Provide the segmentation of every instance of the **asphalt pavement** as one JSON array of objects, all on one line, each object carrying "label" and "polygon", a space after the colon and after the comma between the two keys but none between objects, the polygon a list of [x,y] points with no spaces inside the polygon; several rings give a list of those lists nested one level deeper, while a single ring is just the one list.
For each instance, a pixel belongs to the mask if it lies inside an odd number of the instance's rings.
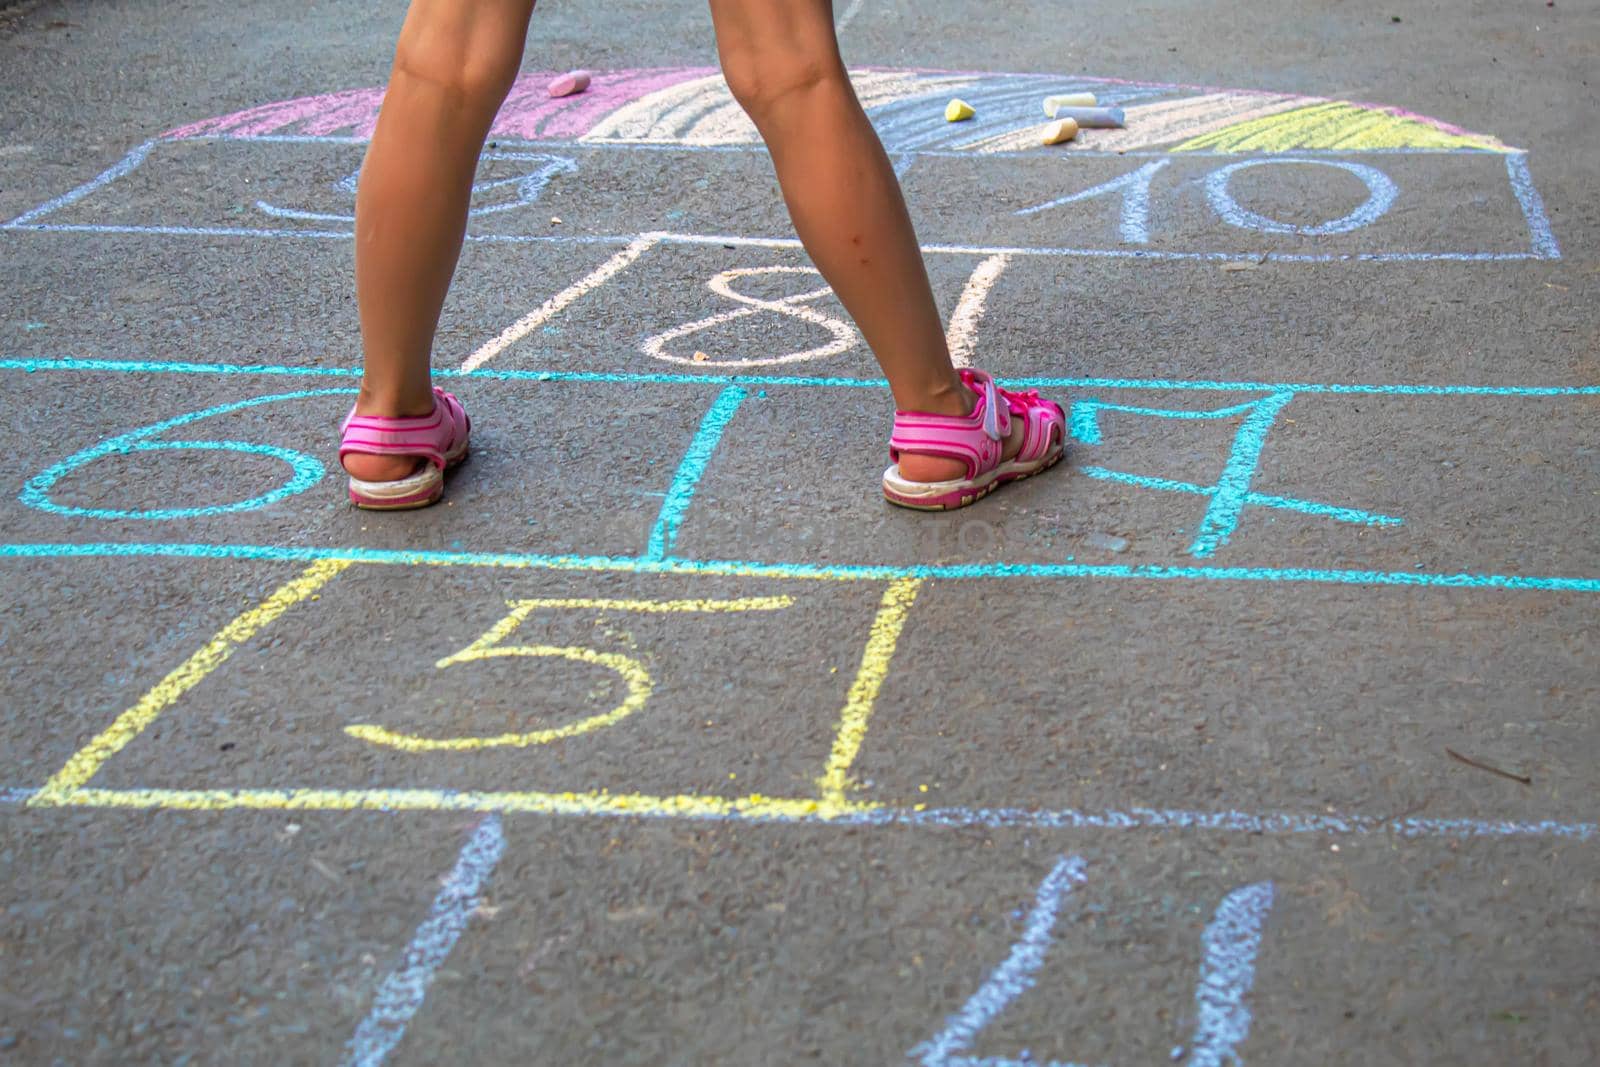
[{"label": "asphalt pavement", "polygon": [[[1600,444],[1598,7],[1576,4],[838,2],[839,33],[859,91],[901,175],[957,355],[1070,407],[1068,462],[956,514],[893,510],[878,494],[892,404],[872,358],[795,241],[764,152],[718,78],[708,12],[687,1],[540,5],[520,82],[491,135],[434,366],[474,416],[474,453],[432,510],[375,516],[349,507],[333,452],[361,363],[351,274],[351,195],[404,5],[38,0],[0,14],[0,439],[8,453],[0,512],[0,1061],[33,1064],[1234,1064],[1591,1064],[1600,1060]],[[1126,124],[1041,147],[1045,95],[1091,91]],[[596,73],[588,93],[551,102],[544,82],[577,66]]]}]

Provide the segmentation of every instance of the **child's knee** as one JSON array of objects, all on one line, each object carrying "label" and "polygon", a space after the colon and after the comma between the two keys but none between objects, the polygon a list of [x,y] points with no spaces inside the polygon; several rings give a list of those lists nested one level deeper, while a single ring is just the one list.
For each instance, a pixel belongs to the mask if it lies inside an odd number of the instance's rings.
[{"label": "child's knee", "polygon": [[800,101],[819,91],[848,86],[847,74],[833,56],[810,56],[789,51],[774,53],[753,50],[723,57],[723,70],[732,95],[759,124],[769,114],[791,102]]},{"label": "child's knee", "polygon": [[395,53],[394,74],[440,90],[469,107],[496,109],[515,81],[521,62],[521,41],[484,39],[490,36],[463,28],[458,32],[424,32],[403,34]]}]

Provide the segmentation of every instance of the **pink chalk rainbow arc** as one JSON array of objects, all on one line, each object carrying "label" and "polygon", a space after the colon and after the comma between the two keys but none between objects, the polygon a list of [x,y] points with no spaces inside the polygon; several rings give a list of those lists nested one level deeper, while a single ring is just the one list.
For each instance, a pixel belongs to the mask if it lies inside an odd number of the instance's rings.
[{"label": "pink chalk rainbow arc", "polygon": [[[1497,139],[1397,108],[1313,96],[1070,76],[861,68],[851,71],[857,91],[891,153],[940,152],[996,153],[1036,148],[1045,95],[1087,91],[1127,113],[1126,129],[1085,131],[1070,151],[1259,153],[1376,151],[1505,153],[1515,151]],[[588,92],[554,100],[544,90],[553,73],[526,73],[518,79],[490,134],[499,141],[595,145],[658,145],[694,148],[756,146],[761,140],[714,67],[666,67],[596,72]],[[283,138],[368,140],[385,91],[376,87],[339,91],[266,104],[172,129],[163,138],[223,137],[233,139]],[[957,94],[974,106],[978,116],[964,123],[945,123],[941,114],[945,101]]]}]

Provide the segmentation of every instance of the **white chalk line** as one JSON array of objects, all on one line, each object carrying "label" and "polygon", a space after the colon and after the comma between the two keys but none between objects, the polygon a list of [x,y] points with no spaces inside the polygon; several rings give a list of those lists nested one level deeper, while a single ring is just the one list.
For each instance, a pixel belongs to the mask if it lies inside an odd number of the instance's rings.
[{"label": "white chalk line", "polygon": [[[1558,259],[1560,250],[1507,252],[1386,252],[1313,253],[1201,251],[933,244],[920,247],[924,255],[1008,255],[1053,258],[1082,257],[1101,259],[1186,262],[1367,263],[1412,263],[1435,262],[1492,263]],[[8,223],[0,225],[0,231],[8,234],[51,233],[312,240],[351,240],[350,232],[243,228],[90,224]],[[551,245],[618,245],[638,238],[621,235],[468,234],[464,240],[469,243]],[[654,234],[663,243],[691,245],[717,244],[776,249],[803,249],[798,238],[697,234]]]},{"label": "white chalk line", "polygon": [[406,1027],[421,1007],[437,969],[448,956],[481,903],[479,894],[503,854],[505,845],[500,817],[491,814],[475,829],[405,951],[399,966],[387,976],[377,993],[372,1008],[349,1042],[342,1067],[378,1067],[404,1036]]},{"label": "white chalk line", "polygon": [[1203,959],[1196,994],[1197,1023],[1187,1067],[1222,1067],[1226,1063],[1240,1064],[1238,1048],[1249,1035],[1252,1015],[1244,1000],[1253,987],[1263,924],[1274,901],[1274,885],[1269,881],[1235,889],[1222,901],[1202,935]]},{"label": "white chalk line", "polygon": [[1062,900],[1075,888],[1086,883],[1085,863],[1079,856],[1061,858],[1040,885],[1022,937],[1012,948],[1008,955],[956,1014],[949,1017],[943,1031],[935,1038],[913,1049],[909,1055],[918,1057],[923,1067],[951,1067],[958,1055],[970,1049],[977,1035],[1002,1013],[1012,1001],[1035,985],[1035,974],[1044,963]]},{"label": "white chalk line", "polygon": [[624,248],[583,278],[551,297],[536,309],[504,329],[500,334],[477,349],[460,365],[461,372],[469,372],[484,365],[560,313],[583,296],[604,284],[625,269],[662,239],[660,234],[646,233],[635,238]]},{"label": "white chalk line", "polygon": [[158,142],[151,139],[130,150],[121,160],[95,177],[71,190],[40,205],[5,223],[3,228],[22,227],[58,210],[77,202],[141,166]]},{"label": "white chalk line", "polygon": [[835,25],[835,35],[842,33],[854,19],[863,6],[865,0],[851,0],[847,8],[837,19]]},{"label": "white chalk line", "polygon": [[990,256],[979,263],[968,279],[948,326],[946,340],[952,362],[956,367],[970,367],[976,348],[976,336],[986,310],[986,302],[990,291],[1010,262],[1010,255],[1002,252]]}]

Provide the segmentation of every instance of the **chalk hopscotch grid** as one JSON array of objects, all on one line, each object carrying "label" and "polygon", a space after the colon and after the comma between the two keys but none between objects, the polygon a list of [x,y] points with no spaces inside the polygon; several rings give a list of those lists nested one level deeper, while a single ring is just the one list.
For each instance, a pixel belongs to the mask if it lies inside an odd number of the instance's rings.
[{"label": "chalk hopscotch grid", "polygon": [[[1295,393],[1279,390],[1252,405],[1222,478],[1215,487],[1202,487],[1095,469],[1089,475],[1148,487],[1211,496],[1192,554],[1206,559],[1228,540],[1245,506],[1289,507],[1346,521],[1393,523],[1399,520],[1305,501],[1285,500],[1252,492],[1249,485],[1264,438],[1279,410]],[[658,232],[635,237],[624,250],[475,352],[463,365],[460,372],[472,373],[515,341],[589,291],[607,281],[657,244],[691,237]],[[697,483],[728,419],[738,401],[715,426],[716,404],[685,462],[702,452],[693,470],[681,467],[642,559],[649,564],[669,559],[669,551]],[[952,352],[962,362],[982,312],[984,295],[1010,259],[1009,252],[998,252],[985,259],[974,272],[950,325]],[[1534,234],[1535,254],[1559,254],[1545,224],[1542,234],[1536,221],[1544,211],[1529,178],[1524,155],[1513,153],[1506,157],[1509,177]],[[150,153],[151,141],[93,180],[14,221],[35,221],[47,212],[73,203],[138,166]],[[1226,175],[1239,167],[1290,161],[1277,158],[1238,160],[1211,177],[1224,191]],[[722,399],[726,401],[739,386],[726,383]],[[140,444],[144,448],[200,446],[156,444]],[[1340,167],[1361,169],[1358,164],[1336,163]],[[540,380],[554,380],[554,375],[538,374]],[[811,379],[807,384],[821,384],[826,379]],[[231,506],[236,510],[259,502]],[[1127,177],[1111,184],[1126,183]]]},{"label": "chalk hopscotch grid", "polygon": [[[1541,197],[1533,183],[1524,151],[1504,152],[1508,180],[1528,231],[1530,250],[1523,252],[1349,252],[1343,253],[1217,252],[1119,248],[1040,247],[927,244],[921,250],[930,255],[1073,257],[1185,262],[1261,261],[1295,263],[1504,262],[1561,259],[1561,253]],[[79,202],[141,166],[157,146],[178,141],[158,137],[135,147],[114,165],[79,186],[45,202],[0,225],[0,231],[282,239],[351,240],[354,232],[345,230],[212,226],[177,226],[41,222],[46,217]],[[652,232],[622,235],[539,235],[468,233],[469,243],[580,245],[593,244],[632,246],[642,240],[665,244],[726,244],[774,249],[801,249],[799,240],[791,237]],[[197,140],[280,143],[365,143],[359,139],[258,135],[191,138]],[[755,150],[741,146],[603,145],[577,142],[570,147],[592,150],[645,149],[674,151]],[[895,155],[906,167],[919,156],[972,158],[969,152],[908,150]],[[1370,153],[1309,150],[1301,153],[1307,160]],[[1288,156],[1236,162],[1249,164],[1294,162]],[[560,148],[562,143],[531,141],[514,146]],[[1483,155],[1480,151],[1447,150],[1441,154]],[[1210,153],[1185,151],[1184,158],[1204,158]],[[1112,158],[1143,155],[1132,152],[1103,154]],[[1221,157],[1238,161],[1238,153],[1214,153]],[[1086,194],[1075,194],[1054,203],[1065,203]],[[1124,185],[1133,174],[1108,184]],[[1400,154],[1428,154],[1411,149]],[[1170,159],[1171,153],[1148,153]]]},{"label": "chalk hopscotch grid", "polygon": [[[378,808],[386,810],[450,809],[543,811],[549,813],[748,820],[757,822],[811,820],[882,823],[885,813],[837,800],[820,806],[816,801],[754,798],[744,802],[702,797],[654,798],[581,797],[532,794],[450,794],[434,791],[416,795],[404,791],[354,792],[292,790],[284,791],[118,791],[82,790],[83,774],[64,784],[79,787],[73,792],[57,789],[46,799],[53,804],[120,807],[125,806],[224,808]],[[1583,824],[1492,824],[1469,821],[1415,821],[1384,826],[1370,822],[1314,820],[1307,822],[1281,816],[1253,817],[1232,813],[1218,820],[1214,814],[1190,812],[1113,812],[1105,813],[958,810],[890,813],[892,823],[906,825],[1029,825],[1039,828],[1131,828],[1145,824],[1238,829],[1264,833],[1269,826],[1285,832],[1376,832],[1382,830],[1408,835],[1513,835],[1550,833],[1587,839],[1593,828]],[[736,402],[710,412],[699,436],[716,435],[737,407]],[[685,464],[697,467],[696,449],[690,448]],[[663,506],[664,516],[672,511],[671,501]]]},{"label": "chalk hopscotch grid", "polygon": [[[642,554],[613,556],[346,548],[298,549],[279,546],[124,542],[89,544],[15,543],[0,546],[0,558],[171,557],[298,561],[337,560],[372,563],[420,563],[560,570],[733,575],[842,580],[887,580],[941,578],[1084,578],[1158,580],[1279,581],[1350,585],[1600,592],[1600,579],[1568,576],[1493,575],[1431,571],[1388,572],[1351,569],[994,562],[939,565],[822,564],[744,560],[689,559],[672,554],[678,532],[724,432],[748,394],[743,383],[885,388],[882,381],[756,376],[632,375],[478,370],[473,372],[441,372],[441,377],[575,381],[718,384],[721,388],[679,464]],[[1168,382],[1162,380],[1072,379],[1022,379],[1022,385],[1215,391],[1262,390],[1267,395],[1234,407],[1203,411],[1165,411],[1085,399],[1074,403],[1070,429],[1076,439],[1093,444],[1100,438],[1095,416],[1102,409],[1204,420],[1244,413],[1226,468],[1216,486],[1201,486],[1092,467],[1083,469],[1086,476],[1210,498],[1190,555],[1207,560],[1231,537],[1247,507],[1285,508],[1335,520],[1371,525],[1399,525],[1399,518],[1256,492],[1250,485],[1275,415],[1298,393],[1445,396],[1550,397],[1595,395],[1600,387],[1507,387]],[[141,448],[210,448],[276,454],[296,468],[298,480],[244,503],[183,510],[182,515],[221,513],[275,502],[316,482],[295,461],[315,462],[300,453],[241,442],[143,442],[163,429],[247,406],[345,392],[341,390],[307,390],[245,400],[177,417],[94,446],[34,477],[23,491],[22,502],[51,513],[63,511],[49,499],[49,490],[62,475],[131,439]],[[0,359],[0,371],[95,371],[296,375],[294,368],[83,360]],[[168,513],[90,512],[101,518],[164,518]],[[354,369],[311,368],[306,376],[351,376]]]},{"label": "chalk hopscotch grid", "polygon": [[851,800],[847,795],[848,773],[881,679],[888,671],[902,622],[914,596],[914,585],[886,591],[851,694],[839,719],[837,736],[819,797],[786,798],[755,795],[739,798],[698,795],[658,796],[627,794],[456,791],[447,789],[102,789],[87,786],[101,768],[264,628],[309,599],[353,564],[342,559],[318,561],[232,621],[79,751],[38,791],[11,789],[3,795],[33,809],[66,807],[183,810],[455,811],[751,823],[1057,830],[1189,830],[1262,835],[1363,835],[1385,833],[1404,838],[1551,838],[1586,841],[1596,836],[1595,823],[1467,819],[1377,818],[1358,815],[1220,812],[1143,808],[1098,811],[1007,808],[903,808]]},{"label": "chalk hopscotch grid", "polygon": [[[1597,833],[1594,823],[1500,821],[1469,819],[1377,819],[1359,816],[1310,816],[1138,808],[1100,811],[914,807],[906,809],[850,801],[840,789],[825,790],[820,798],[676,796],[429,790],[193,790],[85,789],[98,768],[257,631],[355,562],[376,562],[381,555],[311,550],[289,554],[313,568],[237,619],[74,758],[40,791],[10,790],[3,797],[33,807],[83,807],[218,810],[440,810],[761,823],[817,823],[835,825],[1060,829],[1189,829],[1254,834],[1391,834],[1403,837],[1551,837],[1587,841]],[[167,555],[219,558],[184,545],[100,546],[0,546],[0,558]],[[709,409],[695,440],[713,444],[743,397],[729,389]],[[614,561],[637,573],[708,573],[705,563],[669,559]],[[681,515],[693,480],[686,480],[664,504],[658,530],[668,529],[673,513]],[[870,641],[861,671],[885,672],[893,641],[874,655]],[[773,577],[799,577],[794,567],[758,567],[733,572]],[[700,467],[710,452],[690,446],[679,474]],[[416,552],[394,554],[391,562],[443,563]],[[555,569],[593,569],[594,561],[549,561]],[[928,575],[872,574],[912,582]],[[848,705],[840,729],[851,727]],[[844,783],[847,765],[833,776]]]},{"label": "chalk hopscotch grid", "polygon": [[[747,573],[746,567],[785,577],[876,578],[919,579],[927,577],[997,577],[1020,573],[1043,576],[1051,571],[1088,573],[1101,572],[1106,576],[1157,577],[1159,573],[1199,570],[1240,578],[1252,568],[1015,568],[1000,564],[1000,569],[975,568],[821,568],[811,575],[789,565],[748,564],[724,561],[688,562],[667,557],[665,547],[654,547],[655,538],[645,557],[638,560],[552,557],[546,561],[561,567],[567,560],[578,565],[575,569],[587,569],[583,563],[598,563],[598,569],[608,569],[608,565],[638,563],[643,573],[725,573],[720,569],[725,562],[736,573]],[[1529,224],[1534,246],[1530,253],[1464,253],[1436,255],[1429,253],[1361,253],[1320,256],[1280,254],[1269,257],[1291,261],[1324,261],[1328,259],[1399,261],[1435,258],[1482,260],[1488,258],[1556,258],[1560,253],[1549,230],[1542,203],[1528,176],[1525,157],[1519,152],[1506,156],[1513,189]],[[742,383],[787,384],[850,387],[883,387],[883,383],[867,380],[790,377],[743,376],[643,375],[597,375],[538,372],[495,371],[482,373],[469,369],[451,376],[480,376],[499,380],[574,381],[634,381],[716,383],[727,389]],[[622,237],[534,237],[525,239],[555,243],[628,243],[629,249],[649,247],[657,243],[707,244],[722,243],[774,248],[797,248],[800,244],[794,239],[660,233]],[[947,245],[929,247],[927,251],[988,256],[1000,269],[1011,255],[1092,254],[1142,258],[1220,260],[1246,258],[1226,253],[1178,253],[1137,250],[1097,250],[1009,248]],[[82,199],[139,166],[157,141],[136,148],[129,156],[91,181],[1,226],[10,229],[57,229],[36,220]],[[1589,395],[1591,388],[1450,387],[1309,386],[1301,391],[1398,393],[1402,395],[1495,395],[1508,396]],[[1490,587],[1553,588],[1583,588],[1569,585],[1566,579],[1520,579],[1498,576],[1406,575],[1383,576],[1397,580],[1397,584],[1477,584],[1481,578],[1488,578]],[[1064,384],[1087,385],[1105,388],[1164,388],[1281,389],[1264,383],[1202,383],[1134,382],[1106,379],[1035,379],[1021,384],[1043,386]],[[159,232],[176,234],[203,233],[234,236],[307,236],[307,231],[263,231],[227,228],[161,227]],[[1139,819],[1129,819],[1126,813],[1113,813],[1101,819],[1093,815],[1068,817],[1066,822],[1087,825],[1135,825]],[[82,546],[5,546],[5,555],[32,556],[31,549],[67,548],[66,555],[79,556]],[[98,361],[55,361],[51,369],[112,369]],[[29,372],[45,368],[44,361],[16,360],[0,365]],[[180,555],[197,548],[203,556],[208,549],[244,548],[247,559],[250,549],[266,546],[177,546]],[[1444,820],[1437,827],[1419,822],[1414,826],[1455,832],[1471,821]],[[294,368],[240,368],[239,373],[298,373]],[[538,557],[526,556],[513,562],[511,557],[501,556],[499,562],[514,565],[539,565]],[[658,527],[663,546],[667,544],[669,499]],[[128,546],[133,552],[111,551],[109,555],[142,555],[141,549],[158,549],[166,546]],[[412,552],[383,562],[413,562],[425,561]],[[312,230],[311,237],[347,238],[349,234]],[[483,241],[525,240],[515,236],[479,235]],[[685,493],[679,492],[679,519],[688,502]],[[1583,837],[1592,831],[1590,824],[1574,824]],[[1298,581],[1310,578],[1319,572],[1294,572]],[[59,228],[90,232],[102,232],[90,227],[72,226]],[[907,155],[959,155],[963,153],[924,152]],[[215,374],[217,365],[184,365],[188,367],[202,367]],[[701,431],[704,436],[715,412],[714,407]],[[713,447],[721,429],[719,425],[709,439]],[[695,477],[684,485],[691,496]],[[150,232],[149,228],[132,228],[125,232]],[[84,800],[93,792],[107,791],[79,791]],[[1022,818],[1039,813],[1011,813]],[[160,370],[171,370],[173,365],[159,365]],[[341,561],[356,561],[350,556],[340,556]],[[1419,577],[1429,579],[1424,583],[1411,581]],[[378,562],[376,556],[360,562]],[[1011,816],[997,815],[1003,823]],[[1362,572],[1336,572],[1356,576]],[[847,812],[845,817],[853,817],[861,813]],[[651,563],[662,565],[660,570],[650,567]],[[425,562],[445,562],[441,557]],[[295,791],[303,796],[315,791]],[[328,138],[306,138],[323,142]],[[669,146],[647,146],[657,150]],[[172,793],[175,800],[177,791],[154,791]],[[124,364],[115,369],[131,369]],[[125,546],[99,546],[117,549]]]},{"label": "chalk hopscotch grid", "polygon": [[[514,567],[537,569],[755,575],[843,580],[1004,577],[1074,577],[1286,581],[1371,585],[1596,591],[1600,586],[1594,579],[1553,576],[1478,575],[1442,572],[1377,572],[1347,569],[1028,563],[925,565],[821,564],[689,559],[670,554],[680,528],[722,436],[748,393],[742,385],[724,384],[677,468],[642,556],[604,556],[343,549],[277,550],[270,546],[141,545],[132,541],[115,546],[20,544],[0,546],[0,558],[168,555],[194,558],[287,559]],[[319,481],[300,467],[316,462],[302,453],[242,442],[214,441],[144,442],[144,438],[165,429],[252,405],[348,392],[336,390],[307,390],[246,399],[167,420],[83,450],[30,480],[19,500],[42,511],[117,519],[159,519],[228,512],[267,505]],[[129,441],[144,449],[205,448],[278,455],[296,469],[296,479],[247,502],[165,512],[64,509],[49,498],[58,478]],[[1096,416],[1101,409],[1204,420],[1245,413],[1223,473],[1216,486],[1200,486],[1091,467],[1086,475],[1148,488],[1191,493],[1211,498],[1190,554],[1205,560],[1232,536],[1246,507],[1286,508],[1339,521],[1397,525],[1400,519],[1315,502],[1260,494],[1250,487],[1272,419],[1296,394],[1280,389],[1245,404],[1208,411],[1163,411],[1086,399],[1073,404],[1072,436],[1091,445],[1100,439]]]}]

